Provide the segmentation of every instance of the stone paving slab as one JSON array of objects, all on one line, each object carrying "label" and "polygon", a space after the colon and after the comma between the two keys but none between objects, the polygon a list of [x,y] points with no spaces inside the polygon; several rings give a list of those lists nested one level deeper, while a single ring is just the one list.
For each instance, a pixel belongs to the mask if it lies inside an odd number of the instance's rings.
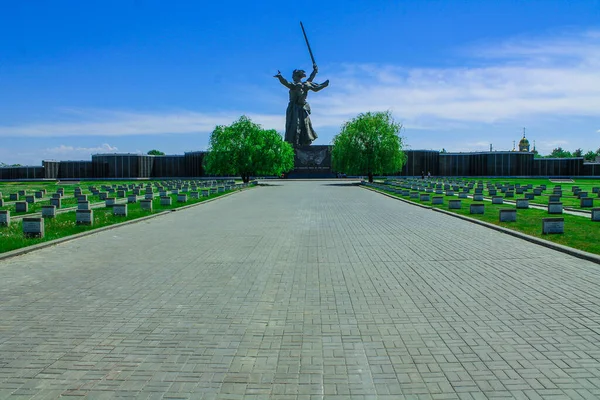
[{"label": "stone paving slab", "polygon": [[51,399],[59,397],[173,399],[453,399],[512,398],[533,399],[600,398],[600,266],[468,222],[402,203],[370,191],[335,182],[275,182],[269,186],[243,192],[211,203],[82,238],[0,262],[0,398]]}]

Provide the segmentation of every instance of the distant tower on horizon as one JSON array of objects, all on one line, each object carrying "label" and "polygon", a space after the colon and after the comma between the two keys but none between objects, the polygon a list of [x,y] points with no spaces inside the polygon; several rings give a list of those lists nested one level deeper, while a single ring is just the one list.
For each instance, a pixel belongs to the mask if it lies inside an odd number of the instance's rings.
[{"label": "distant tower on horizon", "polygon": [[529,152],[530,150],[530,144],[528,140],[526,139],[525,134],[525,128],[523,128],[523,138],[520,140],[519,145],[519,152]]}]

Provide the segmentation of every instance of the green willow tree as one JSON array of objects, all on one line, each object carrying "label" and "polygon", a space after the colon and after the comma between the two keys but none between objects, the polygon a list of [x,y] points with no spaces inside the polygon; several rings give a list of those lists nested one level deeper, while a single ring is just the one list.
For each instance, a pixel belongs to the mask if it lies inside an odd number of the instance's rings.
[{"label": "green willow tree", "polygon": [[244,182],[248,182],[251,176],[260,176],[273,175],[278,176],[293,169],[294,163],[294,152],[292,146],[283,140],[281,136],[274,130],[264,130],[259,124],[253,123],[247,116],[243,116],[229,126],[217,126],[211,134],[208,152],[204,160],[205,169],[210,175],[233,176],[240,176]]},{"label": "green willow tree", "polygon": [[344,124],[340,133],[333,139],[332,164],[335,171],[353,175],[368,175],[369,182],[373,182],[373,176],[378,174],[399,172],[406,161],[406,154],[402,151],[403,143],[399,133],[402,128],[401,124],[395,123],[390,112],[369,112],[361,114]]}]

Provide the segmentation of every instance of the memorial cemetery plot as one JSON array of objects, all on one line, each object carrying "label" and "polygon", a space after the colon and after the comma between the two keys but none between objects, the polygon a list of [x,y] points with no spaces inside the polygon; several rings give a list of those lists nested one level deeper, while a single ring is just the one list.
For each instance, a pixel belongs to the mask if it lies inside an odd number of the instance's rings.
[{"label": "memorial cemetery plot", "polygon": [[[426,205],[480,220],[585,251],[600,254],[600,180],[579,180],[572,182],[553,183],[546,179],[475,179],[471,178],[431,179],[399,178],[381,181],[370,184],[363,182],[364,185],[414,203]],[[431,198],[423,195],[432,191],[437,194]]]},{"label": "memorial cemetery plot", "polygon": [[[93,229],[139,218],[181,207],[202,202],[208,199],[221,196],[232,191],[256,185],[256,181],[246,184],[229,180],[197,180],[191,181],[170,180],[166,181],[81,182],[73,185],[58,184],[51,182],[25,183],[21,186],[13,182],[0,184],[0,196],[3,200],[0,210],[0,253],[42,242],[56,239]],[[39,193],[33,202],[21,201],[31,192]]]}]

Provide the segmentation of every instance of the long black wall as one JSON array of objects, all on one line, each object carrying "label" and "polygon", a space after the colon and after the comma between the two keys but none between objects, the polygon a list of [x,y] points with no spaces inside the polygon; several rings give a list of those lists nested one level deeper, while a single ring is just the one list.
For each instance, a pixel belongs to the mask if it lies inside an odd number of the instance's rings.
[{"label": "long black wall", "polygon": [[[429,173],[433,176],[595,176],[600,176],[600,163],[584,163],[584,158],[534,158],[533,153],[521,152],[441,153],[429,150],[406,150],[407,160],[401,171],[389,171],[388,175],[418,176]],[[173,155],[157,156],[133,154],[94,154],[91,161],[43,161],[43,166],[9,167],[0,168],[0,180],[46,179],[96,179],[100,178],[125,179],[176,177],[204,177],[203,162],[206,152],[189,152],[182,155]]]}]

